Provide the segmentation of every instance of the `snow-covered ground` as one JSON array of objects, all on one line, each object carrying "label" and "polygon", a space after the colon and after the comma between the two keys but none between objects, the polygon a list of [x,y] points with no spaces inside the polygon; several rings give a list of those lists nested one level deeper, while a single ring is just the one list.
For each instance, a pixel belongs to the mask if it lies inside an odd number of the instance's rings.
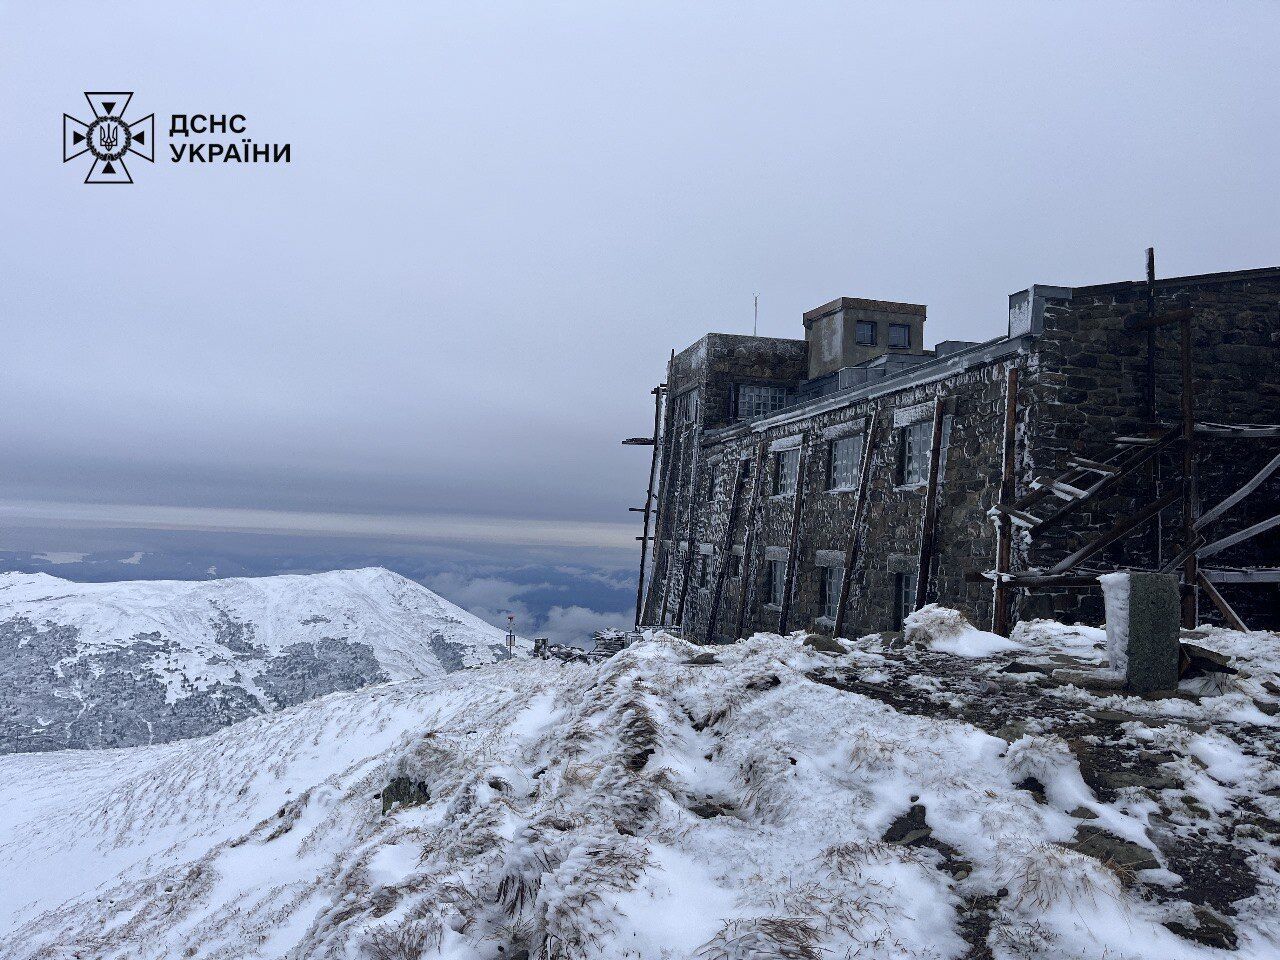
[{"label": "snow-covered ground", "polygon": [[241,719],[332,692],[393,680],[442,676],[445,672],[499,660],[507,655],[502,632],[409,580],[382,568],[316,574],[200,581],[131,581],[115,583],[75,583],[43,574],[0,574],[0,752],[138,745],[206,734]]},{"label": "snow-covered ground", "polygon": [[[1276,757],[1277,637],[1213,632],[1199,642],[1231,654],[1247,672],[1165,701],[1095,694],[1052,681],[1053,664],[1100,661],[1105,643],[1101,630],[1024,623],[1011,649],[986,650],[980,637],[908,644],[881,636],[843,644],[766,636],[710,651],[660,634],[596,666],[518,659],[438,677],[333,694],[196,739],[131,749],[0,756],[0,956],[7,958],[513,958],[958,958],[967,956],[1081,958],[1274,958],[1280,954],[1280,769]],[[1234,954],[1205,944],[1231,938]]]}]

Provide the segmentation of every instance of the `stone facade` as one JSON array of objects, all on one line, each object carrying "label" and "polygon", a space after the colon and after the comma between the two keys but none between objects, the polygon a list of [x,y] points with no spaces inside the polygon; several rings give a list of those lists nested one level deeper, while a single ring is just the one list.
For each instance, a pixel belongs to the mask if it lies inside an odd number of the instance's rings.
[{"label": "stone facade", "polygon": [[[978,624],[991,624],[993,588],[983,574],[994,566],[997,534],[988,514],[1000,495],[1006,381],[1012,368],[1019,372],[1016,454],[1017,494],[1025,493],[1033,479],[1061,474],[1072,456],[1100,459],[1110,452],[1114,436],[1154,429],[1146,414],[1146,333],[1125,331],[1124,319],[1146,308],[1147,284],[1139,282],[1075,288],[1037,287],[1011,298],[1009,335],[985,344],[945,343],[889,366],[882,357],[834,373],[820,364],[821,382],[809,378],[816,323],[806,323],[808,342],[712,334],[673,357],[668,373],[668,401],[661,440],[654,564],[641,616],[647,624],[681,624],[689,638],[724,643],[757,630],[777,631],[786,605],[786,628],[831,632],[828,567],[842,567],[853,525],[859,486],[832,478],[836,444],[857,436],[874,445],[845,616],[849,635],[897,627],[913,602],[924,521],[928,459],[936,402],[943,404],[934,543],[925,599],[960,609]],[[1280,268],[1157,281],[1156,310],[1194,308],[1194,380],[1199,421],[1280,423]],[[1176,449],[1139,481],[1080,511],[1072,524],[1016,545],[1014,569],[1050,565],[1148,501],[1162,479],[1179,475]],[[1277,453],[1277,442],[1207,440],[1201,444],[1199,502],[1211,507]],[[1159,544],[1150,524],[1095,558],[1100,566],[1151,567],[1180,549],[1180,519],[1176,507],[1163,517]],[[1100,622],[1102,607],[1098,589],[1019,591],[1013,614]],[[1156,422],[1176,424],[1179,414],[1178,325],[1156,334]],[[1256,617],[1276,616],[1276,587],[1232,586],[1232,604]],[[1275,477],[1245,503],[1226,531],[1275,513],[1280,494]],[[1232,550],[1229,563],[1280,563],[1275,541],[1259,538]],[[744,417],[742,385],[776,387],[775,408]],[[923,307],[841,299],[845,305],[876,303],[881,313],[913,316],[923,337]],[[792,575],[782,586],[784,605],[771,602],[772,562]],[[785,482],[797,456],[799,497]],[[1244,443],[1237,454],[1215,448]]]}]

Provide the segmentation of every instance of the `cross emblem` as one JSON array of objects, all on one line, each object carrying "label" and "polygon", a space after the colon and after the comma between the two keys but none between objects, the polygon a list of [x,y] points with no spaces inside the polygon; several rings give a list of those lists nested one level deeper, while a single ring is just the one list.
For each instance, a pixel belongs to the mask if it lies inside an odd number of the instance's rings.
[{"label": "cross emblem", "polygon": [[84,183],[133,183],[124,161],[126,154],[133,154],[154,163],[154,113],[128,123],[123,118],[133,92],[86,92],[85,96],[91,108],[93,119],[87,123],[63,113],[63,163],[88,153],[94,158]]}]

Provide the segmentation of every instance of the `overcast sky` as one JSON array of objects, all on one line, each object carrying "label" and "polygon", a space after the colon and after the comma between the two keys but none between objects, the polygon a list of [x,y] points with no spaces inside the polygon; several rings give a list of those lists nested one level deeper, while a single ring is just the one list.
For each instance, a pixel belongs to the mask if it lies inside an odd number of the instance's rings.
[{"label": "overcast sky", "polygon": [[[1278,4],[556,4],[216,2],[43,3],[0,1],[3,375],[0,379],[0,505],[9,519],[73,511],[128,522],[329,529],[386,533],[412,514],[416,534],[555,545],[635,545],[626,507],[642,502],[648,451],[617,444],[651,428],[651,396],[668,354],[710,331],[750,332],[752,293],[760,293],[762,334],[801,337],[800,313],[840,294],[928,303],[927,339],[986,339],[1002,331],[1008,293],[1036,282],[1072,285],[1140,277],[1145,247],[1155,244],[1162,276],[1280,264]],[[130,115],[157,114],[157,163],[130,160],[134,186],[84,186],[85,158],[61,164],[61,114],[87,115],[83,90],[135,90]],[[255,141],[292,143],[290,165],[179,165],[168,162],[168,114],[241,112]]]}]

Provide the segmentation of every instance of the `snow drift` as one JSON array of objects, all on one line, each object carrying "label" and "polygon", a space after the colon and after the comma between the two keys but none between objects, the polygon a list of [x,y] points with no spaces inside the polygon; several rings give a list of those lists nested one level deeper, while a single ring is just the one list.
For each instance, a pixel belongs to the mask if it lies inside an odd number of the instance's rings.
[{"label": "snow drift", "polygon": [[231,723],[335,691],[415,677],[431,677],[507,657],[503,633],[412,581],[380,568],[318,574],[200,581],[134,581],[115,583],[74,583],[42,574],[0,574],[0,752],[137,745],[205,735]]},{"label": "snow drift", "polygon": [[[1095,795],[1065,740],[1031,729],[995,737],[970,723],[910,713],[929,708],[940,675],[974,683],[975,696],[938,691],[938,710],[962,699],[979,715],[1000,691],[1026,692],[1029,672],[999,672],[1005,663],[865,640],[826,653],[771,635],[712,651],[659,635],[596,665],[519,659],[451,675],[336,694],[244,722],[204,739],[128,749],[0,756],[0,955],[9,958],[435,958],[702,958],[911,958],[1008,957],[1209,958],[1223,953],[1174,933],[1169,923],[1197,924],[1186,901],[1159,902],[1134,884],[1173,885],[1170,862],[1155,843],[1159,808],[1144,794]],[[1280,787],[1280,767],[1248,738],[1248,752],[1221,732],[1194,733],[1211,708],[1182,701],[1131,704],[1163,719],[1142,734],[1169,753],[1215,819],[1248,800],[1258,824],[1280,812],[1265,792]],[[1249,896],[1233,906],[1237,957],[1274,957],[1280,946],[1280,874],[1257,865]],[[1083,821],[1138,855],[1124,867],[1068,847]],[[1023,659],[1060,657],[1057,635],[1040,625],[1020,632]],[[886,687],[889,670],[945,666],[947,673]],[[1059,713],[1072,718],[1084,708],[1083,691],[1057,690]],[[1101,657],[1101,631],[1075,632],[1079,648]],[[1217,698],[1242,715],[1255,688]],[[1249,707],[1248,722],[1275,742],[1269,718]],[[1245,648],[1274,667],[1275,648],[1259,641]],[[1262,865],[1274,847],[1257,838],[1249,856]],[[1168,725],[1179,710],[1197,716],[1195,729]],[[899,698],[900,709],[853,686]]]}]

